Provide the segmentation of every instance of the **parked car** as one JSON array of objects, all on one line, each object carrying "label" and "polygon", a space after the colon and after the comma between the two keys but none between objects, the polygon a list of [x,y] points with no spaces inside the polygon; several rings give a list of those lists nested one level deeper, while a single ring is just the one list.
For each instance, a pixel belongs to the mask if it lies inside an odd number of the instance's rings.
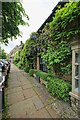
[{"label": "parked car", "polygon": [[4,89],[5,85],[4,87],[5,83],[4,85],[5,81],[5,76],[0,76],[0,113],[1,117],[0,115],[1,119],[2,117],[1,118],[2,114],[2,113],[4,109]]},{"label": "parked car", "polygon": [[4,98],[4,88],[8,86],[8,81],[7,83],[9,73],[10,71],[10,65],[11,67],[10,61],[6,60],[0,59],[0,119],[2,119],[2,113],[4,109],[4,103],[5,105]]},{"label": "parked car", "polygon": [[10,68],[11,64],[9,60],[4,59],[0,59],[0,70],[2,70],[2,72],[3,72],[7,71],[7,75],[10,71]]},{"label": "parked car", "polygon": [[8,83],[7,80],[9,75],[10,69],[11,64],[9,60],[4,59],[0,59],[0,69],[2,72],[2,76],[5,76],[5,86],[9,85],[6,83]]},{"label": "parked car", "polygon": [[5,71],[5,64],[1,58],[0,60],[0,65],[2,72]]},{"label": "parked car", "polygon": [[0,72],[2,72],[2,64],[0,62]]}]

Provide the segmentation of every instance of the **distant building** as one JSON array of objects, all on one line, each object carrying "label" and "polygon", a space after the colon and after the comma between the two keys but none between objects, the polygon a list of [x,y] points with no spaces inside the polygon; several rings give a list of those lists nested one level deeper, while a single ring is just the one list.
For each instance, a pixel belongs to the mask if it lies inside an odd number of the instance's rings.
[{"label": "distant building", "polygon": [[24,45],[22,41],[21,41],[19,46],[17,45],[10,51],[9,56],[10,60],[13,61],[15,53],[18,51],[20,51],[22,49]]}]

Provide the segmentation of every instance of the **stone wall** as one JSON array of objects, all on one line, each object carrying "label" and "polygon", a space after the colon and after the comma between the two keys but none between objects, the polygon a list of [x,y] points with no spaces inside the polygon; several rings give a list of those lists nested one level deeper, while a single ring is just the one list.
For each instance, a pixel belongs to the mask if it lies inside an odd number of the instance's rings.
[{"label": "stone wall", "polygon": [[72,108],[79,116],[80,118],[80,100],[77,99],[71,96],[71,104]]}]

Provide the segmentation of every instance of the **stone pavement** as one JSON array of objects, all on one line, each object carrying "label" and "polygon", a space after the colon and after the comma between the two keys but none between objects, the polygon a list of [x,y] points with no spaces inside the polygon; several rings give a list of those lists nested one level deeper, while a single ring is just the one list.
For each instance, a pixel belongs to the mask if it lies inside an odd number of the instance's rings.
[{"label": "stone pavement", "polygon": [[59,114],[53,109],[51,105],[55,99],[56,98],[52,98],[45,88],[44,86],[43,86],[39,83],[33,78],[31,77],[26,73],[21,70],[19,70],[16,66],[12,64],[11,66],[11,70],[10,75],[8,82],[8,87],[6,93],[8,97],[9,113],[10,118],[60,118]]},{"label": "stone pavement", "polygon": [[35,80],[34,78],[29,76],[30,75],[24,72],[25,71],[20,70],[14,65],[12,63],[11,68],[10,76],[8,82],[8,87],[6,93],[7,98],[8,96],[8,103],[9,109],[8,111],[10,118],[52,118],[50,119],[57,118],[78,118],[78,113],[75,113],[70,106],[70,104],[62,101],[58,99],[51,96],[48,92],[46,88]]}]

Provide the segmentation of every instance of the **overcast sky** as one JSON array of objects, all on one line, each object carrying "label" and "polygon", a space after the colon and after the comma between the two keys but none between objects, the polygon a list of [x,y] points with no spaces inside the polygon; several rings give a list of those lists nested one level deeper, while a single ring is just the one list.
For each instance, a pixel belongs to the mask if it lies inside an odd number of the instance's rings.
[{"label": "overcast sky", "polygon": [[11,41],[9,41],[9,45],[7,46],[3,45],[2,47],[4,48],[7,53],[9,53],[15,46],[20,44],[20,41],[23,41],[24,44],[25,42],[29,37],[32,32],[36,32],[43,23],[51,13],[54,7],[58,2],[60,0],[22,0],[23,6],[25,10],[29,17],[29,22],[28,20],[29,26],[29,28],[26,24],[26,26],[21,26],[19,27],[23,34],[22,33],[22,37],[23,38],[19,37],[15,40]]}]

